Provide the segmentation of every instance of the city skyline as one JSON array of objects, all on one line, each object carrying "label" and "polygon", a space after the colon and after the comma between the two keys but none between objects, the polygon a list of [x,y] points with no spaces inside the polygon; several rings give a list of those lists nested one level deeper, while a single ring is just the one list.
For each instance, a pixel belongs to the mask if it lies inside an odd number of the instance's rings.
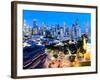
[{"label": "city skyline", "polygon": [[[23,69],[27,69],[44,68],[58,68],[77,67],[75,66],[79,67],[83,66],[84,63],[79,63],[79,61],[84,61],[89,62],[85,64],[85,66],[91,66],[91,52],[86,52],[89,51],[90,51],[91,39],[91,15],[88,13],[81,13],[63,12],[58,12],[44,11],[40,11],[24,10],[23,13],[23,34]],[[84,55],[85,54],[88,56],[84,57]],[[63,64],[64,62],[64,66]]]},{"label": "city skyline", "polygon": [[33,21],[36,20],[37,21],[37,25],[40,27],[42,27],[43,23],[44,23],[50,27],[54,25],[59,24],[61,26],[63,26],[64,23],[66,23],[67,27],[72,27],[73,24],[77,21],[80,26],[82,30],[82,32],[85,32],[85,28],[88,23],[88,28],[89,30],[87,31],[91,32],[91,15],[88,13],[79,13],[65,12],[59,12],[45,11],[39,11],[27,10],[23,10],[23,20],[24,24],[26,24],[28,26],[33,27]]}]

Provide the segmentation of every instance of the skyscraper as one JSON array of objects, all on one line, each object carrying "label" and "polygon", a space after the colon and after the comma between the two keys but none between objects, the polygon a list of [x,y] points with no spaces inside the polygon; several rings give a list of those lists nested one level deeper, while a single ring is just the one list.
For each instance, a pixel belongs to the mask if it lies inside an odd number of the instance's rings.
[{"label": "skyscraper", "polygon": [[64,22],[63,27],[64,31],[64,35],[66,35],[66,29],[67,25],[66,27],[66,22]]},{"label": "skyscraper", "polygon": [[86,23],[86,34],[88,37],[88,23]]},{"label": "skyscraper", "polygon": [[32,35],[32,30],[29,25],[28,25],[25,23],[24,22],[23,29],[23,40],[24,40],[32,37],[31,33]]},{"label": "skyscraper", "polygon": [[37,21],[38,20],[34,19],[33,22],[32,34],[38,34],[38,30]]},{"label": "skyscraper", "polygon": [[76,38],[78,41],[81,37],[81,29],[78,21],[75,22],[76,30]]},{"label": "skyscraper", "polygon": [[76,29],[75,24],[73,24],[71,30],[71,39],[74,40],[75,40],[76,36]]},{"label": "skyscraper", "polygon": [[42,31],[44,37],[46,34],[46,29],[47,27],[45,23],[43,21],[42,25],[42,29],[43,33]]},{"label": "skyscraper", "polygon": [[71,39],[76,41],[80,39],[81,37],[81,30],[80,26],[78,22],[78,20],[76,20],[76,22],[72,25],[72,29],[71,32],[72,30],[71,35]]},{"label": "skyscraper", "polygon": [[64,37],[64,33],[63,28],[64,27],[60,28],[60,37],[63,38]]}]

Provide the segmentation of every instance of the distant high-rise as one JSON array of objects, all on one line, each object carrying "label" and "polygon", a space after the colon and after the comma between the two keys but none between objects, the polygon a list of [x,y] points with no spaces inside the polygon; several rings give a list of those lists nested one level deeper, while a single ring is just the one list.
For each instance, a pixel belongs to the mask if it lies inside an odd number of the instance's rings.
[{"label": "distant high-rise", "polygon": [[70,28],[68,26],[66,29],[66,36],[70,37]]},{"label": "distant high-rise", "polygon": [[76,34],[76,29],[75,31],[76,27],[75,29],[75,24],[73,24],[71,30],[71,39],[74,40],[75,40]]},{"label": "distant high-rise", "polygon": [[44,37],[46,34],[47,25],[43,22],[42,25],[42,29],[43,33],[42,31]]},{"label": "distant high-rise", "polygon": [[38,34],[38,30],[37,21],[38,20],[34,19],[33,22],[32,34]]},{"label": "distant high-rise", "polygon": [[63,27],[64,31],[64,35],[66,35],[66,29],[67,27],[65,21]]},{"label": "distant high-rise", "polygon": [[32,37],[31,33],[32,35],[32,28],[28,25],[25,23],[24,22],[23,29],[23,40],[31,38]]},{"label": "distant high-rise", "polygon": [[37,20],[35,18],[33,21],[33,26],[34,28],[37,27]]},{"label": "distant high-rise", "polygon": [[86,25],[86,34],[88,37],[88,22]]},{"label": "distant high-rise", "polygon": [[50,30],[52,37],[56,37],[56,33],[54,32],[56,32],[55,27],[56,26],[52,25]]},{"label": "distant high-rise", "polygon": [[72,26],[71,32],[72,30],[71,34],[71,38],[72,40],[76,40],[76,41],[80,39],[81,37],[81,29],[79,24],[77,20]]},{"label": "distant high-rise", "polygon": [[87,22],[86,24],[86,28],[85,31],[86,29],[85,33],[87,36],[87,40],[90,44],[91,40],[91,33],[89,31],[89,26]]},{"label": "distant high-rise", "polygon": [[76,28],[76,34],[77,40],[81,38],[81,29],[79,24],[77,20],[75,24]]},{"label": "distant high-rise", "polygon": [[60,37],[64,37],[64,32],[62,27],[60,30]]}]

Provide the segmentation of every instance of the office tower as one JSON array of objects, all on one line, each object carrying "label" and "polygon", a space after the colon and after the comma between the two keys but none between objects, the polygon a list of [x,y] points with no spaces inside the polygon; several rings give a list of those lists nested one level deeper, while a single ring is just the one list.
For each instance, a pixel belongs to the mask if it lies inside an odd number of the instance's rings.
[{"label": "office tower", "polygon": [[77,19],[76,22],[72,25],[71,34],[71,39],[76,41],[80,39],[81,39],[81,33],[82,35],[81,30],[81,28]]},{"label": "office tower", "polygon": [[60,30],[60,25],[58,24],[57,23],[56,27],[57,39],[60,39],[60,33],[61,35]]},{"label": "office tower", "polygon": [[66,33],[65,33],[68,38],[70,35],[70,28],[68,26],[66,29]]},{"label": "office tower", "polygon": [[65,22],[64,21],[63,27],[64,31],[64,35],[66,35],[66,29],[67,27]]},{"label": "office tower", "polygon": [[33,23],[32,34],[38,34],[38,29],[37,20],[35,19],[34,18]]},{"label": "office tower", "polygon": [[88,37],[88,22],[86,25],[86,34]]},{"label": "office tower", "polygon": [[46,29],[47,27],[45,23],[43,21],[42,26],[42,30],[43,32],[42,33],[44,37],[46,34]]},{"label": "office tower", "polygon": [[71,39],[74,40],[76,39],[76,29],[75,24],[73,24],[71,30]]},{"label": "office tower", "polygon": [[52,37],[56,37],[55,29],[55,25],[54,27],[52,24],[51,29],[49,29],[51,33]]},{"label": "office tower", "polygon": [[63,28],[60,28],[60,37],[64,37],[64,33]]},{"label": "office tower", "polygon": [[23,27],[23,40],[33,37],[32,36],[31,33],[32,35],[32,30],[29,25],[24,24]]},{"label": "office tower", "polygon": [[87,22],[86,25],[86,27],[85,31],[86,29],[85,33],[87,36],[87,40],[90,44],[91,40],[91,32],[89,32],[89,26]]},{"label": "office tower", "polygon": [[81,37],[81,29],[79,24],[77,20],[75,23],[76,31],[76,40],[79,40]]}]

